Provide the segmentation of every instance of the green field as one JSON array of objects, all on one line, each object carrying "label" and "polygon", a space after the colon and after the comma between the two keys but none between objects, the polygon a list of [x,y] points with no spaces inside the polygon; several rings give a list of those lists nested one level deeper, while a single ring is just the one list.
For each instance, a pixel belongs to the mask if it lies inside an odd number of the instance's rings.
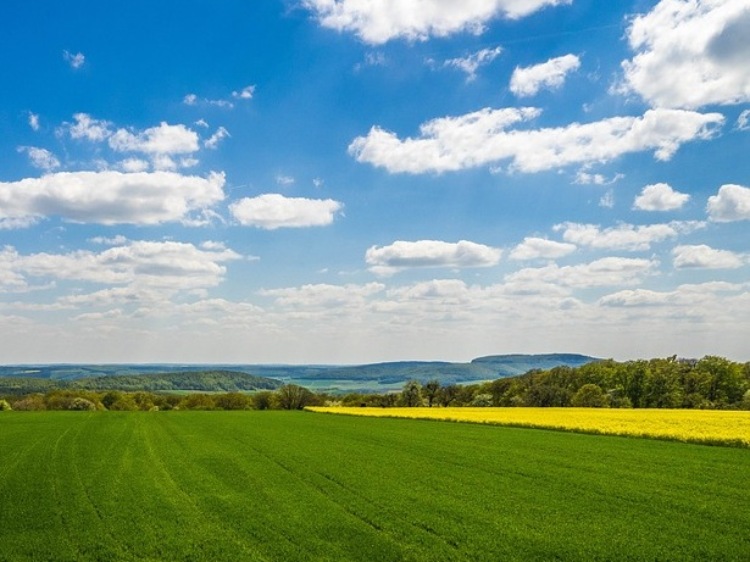
[{"label": "green field", "polygon": [[0,413],[0,560],[64,561],[69,560],[428,560],[574,560],[750,560],[750,450],[647,440],[441,422],[333,416],[303,412],[103,412]]}]

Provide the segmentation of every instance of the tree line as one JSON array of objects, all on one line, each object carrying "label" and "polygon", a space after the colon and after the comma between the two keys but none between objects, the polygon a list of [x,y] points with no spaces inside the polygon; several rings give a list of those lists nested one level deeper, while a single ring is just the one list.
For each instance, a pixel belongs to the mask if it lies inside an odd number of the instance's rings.
[{"label": "tree line", "polygon": [[0,410],[188,410],[301,409],[307,406],[434,407],[464,406],[481,407],[570,407],[746,409],[750,410],[750,363],[739,363],[715,356],[706,356],[699,360],[680,359],[674,357],[621,362],[610,360],[599,361],[576,367],[559,366],[548,370],[532,370],[523,375],[470,384],[443,384],[437,379],[407,381],[400,392],[331,394],[314,392],[297,384],[285,384],[274,390],[263,390],[251,393],[234,392],[220,393],[193,392],[180,394],[139,391],[134,392],[58,389],[16,396],[10,394],[0,401]]}]

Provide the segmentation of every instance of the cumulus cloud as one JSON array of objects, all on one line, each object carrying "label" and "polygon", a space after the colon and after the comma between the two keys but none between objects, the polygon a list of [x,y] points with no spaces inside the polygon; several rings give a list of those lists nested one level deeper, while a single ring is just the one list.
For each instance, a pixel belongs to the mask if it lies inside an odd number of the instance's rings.
[{"label": "cumulus cloud", "polygon": [[730,222],[746,220],[750,220],[750,188],[734,184],[725,184],[720,187],[717,195],[709,197],[707,206],[707,210],[710,220],[716,222]]},{"label": "cumulus cloud", "polygon": [[240,259],[240,255],[228,248],[214,251],[198,248],[192,244],[169,241],[164,242],[142,241],[127,241],[100,252],[80,251],[62,254],[41,253],[26,255],[19,254],[14,248],[6,248],[0,255],[0,271],[7,269],[26,279],[39,278],[127,286],[134,290],[150,289],[171,292],[203,289],[216,286],[223,280],[226,269],[224,262]]},{"label": "cumulus cloud", "polygon": [[626,285],[639,283],[644,276],[650,274],[659,263],[653,260],[616,257],[606,257],[590,263],[560,267],[556,264],[552,264],[539,268],[527,268],[508,275],[505,279],[506,283],[534,287],[546,287],[552,285],[560,285],[571,288],[584,288],[606,286]]},{"label": "cumulus cloud", "polygon": [[580,59],[576,55],[568,54],[563,56],[551,59],[546,62],[528,67],[516,67],[511,77],[510,86],[511,92],[520,97],[535,96],[542,88],[555,89],[561,87],[569,73],[580,68]]},{"label": "cumulus cloud", "polygon": [[229,206],[230,212],[236,221],[245,226],[252,226],[263,229],[272,230],[280,228],[326,226],[332,223],[337,213],[343,209],[343,203],[330,199],[321,200],[315,199],[286,197],[280,194],[264,194],[256,197],[240,199]]},{"label": "cumulus cloud", "polygon": [[647,111],[642,117],[616,117],[585,124],[573,123],[564,127],[536,129],[510,129],[514,125],[532,120],[540,115],[540,110],[535,108],[486,109],[456,117],[443,117],[426,122],[420,128],[420,137],[401,140],[393,133],[376,126],[365,136],[357,137],[349,146],[349,153],[359,161],[382,167],[393,173],[417,173],[454,171],[511,160],[510,169],[525,172],[536,172],[558,168],[573,164],[587,164],[609,161],[625,154],[653,150],[658,160],[669,160],[682,144],[697,139],[704,140],[712,137],[717,127],[723,124],[725,118],[719,113],[704,114],[682,110],[660,109]]},{"label": "cumulus cloud", "polygon": [[730,251],[711,248],[710,246],[704,245],[684,245],[673,248],[673,259],[674,267],[679,269],[690,268],[713,269],[732,269],[741,267],[747,261],[746,257]]},{"label": "cumulus cloud", "polygon": [[28,146],[22,146],[17,148],[19,152],[26,153],[32,165],[37,168],[47,171],[50,171],[60,167],[60,162],[53,153],[43,148]]},{"label": "cumulus cloud", "polygon": [[164,155],[192,153],[199,150],[199,138],[196,132],[182,125],[170,125],[162,121],[159,126],[149,128],[143,131],[132,131],[125,129],[119,129],[111,135],[108,142],[112,149],[119,152],[141,152],[149,154],[159,154]]},{"label": "cumulus cloud", "polygon": [[421,240],[419,241],[397,241],[390,245],[381,247],[373,246],[366,251],[365,260],[371,271],[378,275],[389,275],[405,269],[427,267],[453,267],[457,268],[478,267],[486,267],[495,265],[500,261],[502,250],[473,242],[462,240],[456,243],[433,240]]},{"label": "cumulus cloud", "polygon": [[211,149],[216,149],[222,140],[231,136],[226,128],[220,126],[212,136],[204,141],[204,147]]},{"label": "cumulus cloud", "polygon": [[485,48],[465,57],[449,59],[444,62],[444,66],[458,69],[466,73],[468,81],[473,81],[476,77],[476,73],[480,67],[490,63],[498,57],[502,52],[502,47],[498,47],[494,48]]},{"label": "cumulus cloud", "polygon": [[73,115],[74,123],[64,123],[63,130],[67,130],[72,138],[77,139],[82,139],[94,142],[99,142],[108,138],[112,133],[111,127],[112,123],[108,121],[95,119],[88,114],[84,113],[77,113]]},{"label": "cumulus cloud", "polygon": [[549,6],[569,4],[572,0],[468,0],[461,2],[446,2],[439,0],[401,0],[397,2],[379,2],[371,0],[303,0],[303,5],[313,12],[322,26],[339,31],[352,32],[366,43],[381,44],[396,38],[405,38],[411,40],[425,40],[432,35],[440,37],[462,32],[480,33],[490,20],[499,17],[517,19]]},{"label": "cumulus cloud", "polygon": [[[747,289],[745,285],[722,282],[711,282],[709,283],[680,285],[674,291],[658,291],[643,289],[624,290],[602,297],[598,302],[600,306],[629,308],[640,307],[687,306],[694,308],[698,305],[699,301],[714,300],[721,294],[736,293]],[[715,311],[718,303],[712,303],[712,307]]]},{"label": "cumulus cloud", "polygon": [[63,172],[45,175],[40,178],[29,178],[14,182],[0,182],[0,223],[23,225],[27,226],[45,217],[56,216],[71,222],[106,224],[136,224],[145,225],[189,220],[192,213],[205,211],[224,199],[223,187],[225,182],[224,174],[212,173],[206,178],[182,175],[170,172],[136,173],[123,173],[114,171],[86,172]]},{"label": "cumulus cloud", "polygon": [[631,60],[623,62],[624,78],[623,90],[637,93],[653,106],[664,107],[696,108],[711,104],[732,104],[750,101],[750,42],[747,31],[750,27],[750,2],[746,0],[662,0],[649,12],[634,18],[628,32],[630,46],[636,54]]},{"label": "cumulus cloud", "polygon": [[614,227],[602,229],[599,225],[575,223],[570,222],[554,225],[554,231],[563,231],[563,240],[581,246],[597,249],[636,251],[649,250],[652,244],[675,238],[681,234],[688,233],[705,226],[705,223],[693,221],[679,222],[675,221],[667,224],[642,225],[620,224]]},{"label": "cumulus cloud", "polygon": [[595,185],[604,186],[613,184],[625,177],[623,173],[617,173],[609,179],[605,175],[598,173],[591,173],[587,167],[577,170],[574,183],[580,185]]},{"label": "cumulus cloud", "polygon": [[523,241],[512,250],[509,256],[510,259],[517,260],[548,259],[557,259],[568,255],[574,252],[577,248],[575,244],[559,242],[537,237],[526,237]]},{"label": "cumulus cloud", "polygon": [[667,211],[681,209],[690,199],[690,195],[676,191],[669,185],[665,183],[658,183],[645,186],[639,195],[634,200],[633,208],[646,211]]},{"label": "cumulus cloud", "polygon": [[63,54],[63,59],[74,69],[79,69],[84,65],[85,61],[85,57],[83,53],[79,52],[74,54],[64,49]]}]

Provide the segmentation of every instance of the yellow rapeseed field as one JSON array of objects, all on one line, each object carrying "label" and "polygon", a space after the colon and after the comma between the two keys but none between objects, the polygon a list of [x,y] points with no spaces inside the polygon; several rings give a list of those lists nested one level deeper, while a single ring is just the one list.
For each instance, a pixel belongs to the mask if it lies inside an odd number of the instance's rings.
[{"label": "yellow rapeseed field", "polygon": [[750,447],[750,411],[639,409],[557,408],[474,408],[470,407],[438,408],[401,408],[311,407],[310,411],[352,415],[444,420],[526,427],[544,428],[602,434],[649,437],[690,442],[720,444]]}]

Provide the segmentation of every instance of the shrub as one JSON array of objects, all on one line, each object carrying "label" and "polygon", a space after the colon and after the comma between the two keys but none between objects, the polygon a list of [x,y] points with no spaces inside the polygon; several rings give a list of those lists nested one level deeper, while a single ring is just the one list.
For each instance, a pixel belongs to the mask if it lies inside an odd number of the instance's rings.
[{"label": "shrub", "polygon": [[94,411],[97,409],[95,404],[91,401],[81,397],[76,397],[71,400],[67,409],[75,411]]},{"label": "shrub", "polygon": [[12,409],[11,405],[5,400],[3,399],[1,400],[0,401],[0,411],[11,411]]},{"label": "shrub", "polygon": [[14,410],[21,411],[38,411],[47,409],[42,395],[31,395],[16,401],[12,405]]}]

